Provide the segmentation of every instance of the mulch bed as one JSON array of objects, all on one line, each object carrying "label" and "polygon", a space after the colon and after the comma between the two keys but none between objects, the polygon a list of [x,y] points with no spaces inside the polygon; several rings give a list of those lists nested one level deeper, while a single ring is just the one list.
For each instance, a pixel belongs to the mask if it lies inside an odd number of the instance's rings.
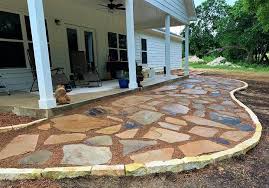
[{"label": "mulch bed", "polygon": [[24,116],[19,116],[15,114],[11,113],[0,113],[0,127],[4,127],[9,126],[22,124],[29,123],[35,120],[35,119],[30,117]]}]

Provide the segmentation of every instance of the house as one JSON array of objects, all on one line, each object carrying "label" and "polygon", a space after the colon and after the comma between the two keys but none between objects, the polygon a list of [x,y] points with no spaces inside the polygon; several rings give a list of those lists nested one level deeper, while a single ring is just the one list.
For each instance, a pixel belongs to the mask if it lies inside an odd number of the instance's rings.
[{"label": "house", "polygon": [[[72,73],[72,64],[70,56],[70,52],[75,50],[84,51],[87,55],[87,59],[88,63],[96,66],[102,79],[110,78],[107,69],[107,60],[127,62],[129,69],[129,78],[130,82],[129,87],[133,89],[137,88],[136,77],[136,63],[140,63],[145,67],[153,68],[157,71],[161,71],[165,65],[167,75],[171,74],[171,69],[177,69],[181,67],[182,51],[182,43],[183,39],[170,33],[170,27],[185,25],[185,56],[188,56],[188,45],[189,23],[196,18],[193,0],[80,0],[0,0],[0,55],[1,59],[0,68],[0,73],[11,88],[17,90],[29,89],[33,79],[27,53],[28,49],[34,50],[37,73],[40,99],[39,102],[40,109],[49,109],[55,107],[56,105],[53,95],[50,67],[63,67],[66,75],[69,77]],[[186,58],[185,67],[185,74],[188,74],[188,58]],[[165,27],[165,31],[157,29]]]},{"label": "house", "polygon": [[[154,70],[156,73],[161,72],[164,70],[165,64],[165,33],[166,32],[161,29],[150,29],[146,30],[135,31],[136,53],[136,61],[140,61],[143,67],[155,69]],[[182,44],[184,39],[178,35],[171,33],[171,50],[170,54],[171,70],[177,70],[181,68],[182,68]]]}]

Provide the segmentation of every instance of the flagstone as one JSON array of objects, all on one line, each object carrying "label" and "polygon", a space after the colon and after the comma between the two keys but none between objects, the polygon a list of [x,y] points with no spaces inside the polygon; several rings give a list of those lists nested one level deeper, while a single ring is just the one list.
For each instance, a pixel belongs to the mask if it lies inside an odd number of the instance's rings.
[{"label": "flagstone", "polygon": [[137,107],[144,109],[154,111],[159,111],[153,106],[144,105],[140,105]]},{"label": "flagstone", "polygon": [[216,111],[225,111],[226,109],[226,107],[222,105],[214,104],[212,104],[208,106],[208,108]]},{"label": "flagstone", "polygon": [[242,113],[237,113],[238,116],[243,119],[249,119],[249,115],[245,113],[244,113],[240,112]]},{"label": "flagstone", "polygon": [[49,137],[44,143],[44,145],[49,145],[60,144],[70,142],[80,141],[86,138],[86,134],[76,133],[72,133],[74,134],[69,134],[53,135],[49,136]]},{"label": "flagstone", "polygon": [[178,125],[183,126],[187,126],[187,122],[186,121],[175,118],[170,117],[166,117],[165,120],[167,123],[175,124]]},{"label": "flagstone", "polygon": [[123,122],[123,120],[119,118],[111,116],[107,116],[107,118],[113,120],[114,121]]},{"label": "flagstone", "polygon": [[255,131],[255,130],[251,125],[245,124],[238,124],[240,125],[236,125],[236,129],[237,128],[242,131],[250,132],[251,131]]},{"label": "flagstone", "polygon": [[3,148],[0,153],[0,160],[5,159],[10,157],[19,155],[34,151],[36,147],[39,135],[20,135],[16,137],[13,140]]},{"label": "flagstone", "polygon": [[241,123],[241,120],[238,118],[229,116],[222,114],[221,114],[214,112],[210,112],[210,118],[211,120],[219,122],[223,124],[232,125],[236,126],[237,125]]},{"label": "flagstone", "polygon": [[157,121],[165,114],[162,114],[158,112],[154,112],[146,110],[141,110],[143,111],[140,111],[134,114],[135,115],[128,117],[131,119],[143,125],[148,125]]},{"label": "flagstone", "polygon": [[168,104],[164,106],[163,105],[162,110],[163,110],[168,113],[172,115],[182,114],[186,114],[188,113],[190,109],[187,107],[180,104]]},{"label": "flagstone", "polygon": [[181,127],[181,126],[176,125],[164,122],[158,122],[159,125],[163,128],[172,130],[177,131],[179,131]]},{"label": "flagstone", "polygon": [[207,113],[203,110],[195,110],[193,114],[195,116],[197,116],[203,118],[205,117],[205,113]]},{"label": "flagstone", "polygon": [[185,89],[191,89],[196,85],[190,84],[185,84],[181,86]]},{"label": "flagstone", "polygon": [[143,163],[155,161],[162,161],[171,160],[172,158],[173,152],[174,154],[174,149],[172,148],[166,148],[164,149],[148,151],[143,153],[137,154],[135,154],[129,157],[136,163]]},{"label": "flagstone", "polygon": [[230,142],[227,140],[222,138],[214,137],[215,138],[210,138],[210,140],[217,143],[226,145],[230,145]]},{"label": "flagstone", "polygon": [[122,107],[128,107],[143,103],[144,103],[152,99],[151,97],[143,96],[134,96],[136,95],[132,96],[125,97],[121,99],[117,100],[113,102],[112,103],[113,106]]},{"label": "flagstone", "polygon": [[195,103],[191,106],[194,108],[200,110],[204,110],[205,108],[206,107],[202,104],[201,104],[197,103],[199,104]]},{"label": "flagstone", "polygon": [[137,107],[133,106],[131,107],[125,108],[122,110],[123,114],[127,114],[127,115],[135,113],[139,111],[140,109]]},{"label": "flagstone", "polygon": [[119,111],[116,109],[111,107],[103,106],[98,106],[96,107],[104,110],[107,112],[107,113],[117,115],[119,114]]},{"label": "flagstone", "polygon": [[139,129],[133,129],[129,130],[119,133],[114,136],[116,136],[120,138],[125,139],[134,138],[137,133]]},{"label": "flagstone", "polygon": [[220,123],[218,122],[213,121],[206,119],[195,116],[183,116],[182,118],[186,120],[187,121],[194,123],[198,125],[201,125],[213,127],[225,129],[235,129],[231,127]]},{"label": "flagstone", "polygon": [[189,142],[189,143],[182,145],[178,147],[183,153],[184,155],[188,157],[192,157],[197,156],[202,154],[206,154],[214,152],[222,151],[228,149],[226,146],[223,146],[214,142],[207,140],[201,140],[199,141]]},{"label": "flagstone", "polygon": [[129,121],[125,123],[124,128],[129,129],[135,129],[139,128],[139,124],[138,126],[136,123]]},{"label": "flagstone", "polygon": [[180,93],[190,94],[199,95],[203,95],[207,94],[207,91],[202,89],[185,89],[180,91],[182,92]]},{"label": "flagstone", "polygon": [[222,95],[221,94],[220,92],[216,92],[216,90],[214,93],[214,91],[210,93],[210,96],[214,97],[218,97]]},{"label": "flagstone", "polygon": [[32,165],[39,164],[43,164],[45,163],[50,159],[53,154],[51,151],[45,150],[42,150],[34,152],[19,160],[20,165],[21,164]]},{"label": "flagstone", "polygon": [[106,134],[111,135],[116,133],[119,132],[122,126],[121,124],[113,126],[112,126],[98,130],[98,131],[95,132],[101,134]]},{"label": "flagstone", "polygon": [[209,101],[197,99],[193,99],[194,104],[195,103],[204,104],[209,104],[211,102]]},{"label": "flagstone", "polygon": [[143,138],[151,139],[158,140],[156,139],[161,140],[170,143],[180,142],[189,140],[190,138],[190,136],[186,134],[180,133],[173,131],[161,128],[152,127],[149,131],[149,132],[145,134]]},{"label": "flagstone", "polygon": [[233,106],[237,106],[233,103],[235,102],[229,101],[224,101],[220,104],[222,105]]},{"label": "flagstone", "polygon": [[240,141],[248,136],[249,134],[248,132],[238,131],[230,131],[223,133],[221,136],[221,138],[237,142]]},{"label": "flagstone", "polygon": [[94,108],[92,108],[85,112],[87,115],[94,116],[102,115],[107,113],[104,109],[96,107]]},{"label": "flagstone", "polygon": [[178,98],[176,100],[177,104],[178,103],[185,106],[189,106],[191,102],[190,103],[190,99]]},{"label": "flagstone", "polygon": [[152,91],[155,92],[160,92],[174,90],[178,89],[178,86],[176,85],[167,85],[169,86],[164,86],[156,89]]},{"label": "flagstone", "polygon": [[[219,116],[220,115],[224,115],[237,118],[238,117],[240,117],[235,113],[233,113],[229,111],[230,112],[226,111],[218,111]],[[230,110],[230,109],[229,108],[229,110]]]},{"label": "flagstone", "polygon": [[212,128],[203,127],[199,126],[196,126],[194,127],[188,132],[202,137],[212,137],[218,133],[219,132],[218,129]]},{"label": "flagstone", "polygon": [[109,147],[97,147],[89,146],[82,144],[76,144],[72,145],[67,145],[63,146],[63,153],[64,155],[61,164],[70,165],[98,165],[105,164],[110,162],[112,158],[112,154]]},{"label": "flagstone", "polygon": [[152,106],[156,106],[162,103],[161,101],[153,101],[146,104],[147,105]]},{"label": "flagstone", "polygon": [[154,99],[159,99],[165,97],[166,97],[166,95],[156,94],[152,95],[144,95],[144,96],[153,98]]},{"label": "flagstone", "polygon": [[156,145],[157,143],[157,141],[151,141],[135,140],[121,140],[119,141],[123,146],[123,155],[125,156],[133,152],[135,152],[143,148],[150,146]]},{"label": "flagstone", "polygon": [[69,132],[86,132],[90,130],[106,127],[116,124],[113,121],[104,119],[87,116],[86,115],[74,114],[75,115],[64,116],[52,119],[51,121],[55,123],[53,126],[58,129],[62,131]]},{"label": "flagstone", "polygon": [[94,137],[87,139],[84,143],[88,145],[90,144],[91,145],[96,145],[98,146],[103,145],[108,146],[112,145],[112,140],[111,136],[98,136]]},{"label": "flagstone", "polygon": [[161,101],[168,103],[166,102],[173,103],[175,102],[175,99],[173,98],[163,98],[159,100],[163,100]]},{"label": "flagstone", "polygon": [[44,124],[38,127],[39,130],[47,131],[48,130],[52,127],[51,126],[49,123],[45,123],[47,124]]}]

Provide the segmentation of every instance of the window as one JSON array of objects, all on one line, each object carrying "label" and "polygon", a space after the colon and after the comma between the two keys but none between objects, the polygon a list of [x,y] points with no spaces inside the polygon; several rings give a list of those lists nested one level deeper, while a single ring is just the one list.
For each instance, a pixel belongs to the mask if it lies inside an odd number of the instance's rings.
[{"label": "window", "polygon": [[6,68],[22,68],[26,67],[26,63],[25,56],[24,46],[22,34],[22,30],[20,16],[19,14],[16,14],[0,11],[0,56],[1,60],[0,67],[1,69]]},{"label": "window", "polygon": [[[32,36],[30,22],[29,16],[25,16],[25,23],[27,34],[27,39],[30,41],[32,41]],[[49,42],[49,38],[47,26],[47,22],[45,19],[45,23],[46,31],[47,39]]]},{"label": "window", "polygon": [[118,34],[109,32],[108,34],[108,38],[109,48],[118,48],[117,35]]},{"label": "window", "polygon": [[147,64],[148,63],[147,52],[147,40],[145,39],[141,39],[141,47],[142,55],[141,53],[142,59],[142,64]]},{"label": "window", "polygon": [[[28,46],[30,50],[34,51],[33,47],[32,36],[30,22],[29,16],[24,16],[25,21],[25,25],[27,34]],[[47,37],[48,47],[49,54],[50,66],[52,66],[51,61],[51,55],[50,50],[49,39],[47,25],[47,21],[45,20],[46,33]]]},{"label": "window", "polygon": [[[29,16],[24,16],[24,21],[19,14],[12,13],[0,11],[0,56],[1,60],[0,65],[0,69],[11,68],[26,68],[26,59],[28,58],[25,53],[27,49],[33,50],[32,36],[31,31]],[[26,31],[27,37],[24,37],[22,33],[22,24],[25,24]],[[46,25],[46,29],[48,41],[49,43],[47,24]],[[50,57],[50,49],[48,45],[49,55]]]},{"label": "window", "polygon": [[112,61],[128,61],[127,44],[127,39],[126,35],[114,33],[109,32],[108,34],[109,52],[109,60]]}]

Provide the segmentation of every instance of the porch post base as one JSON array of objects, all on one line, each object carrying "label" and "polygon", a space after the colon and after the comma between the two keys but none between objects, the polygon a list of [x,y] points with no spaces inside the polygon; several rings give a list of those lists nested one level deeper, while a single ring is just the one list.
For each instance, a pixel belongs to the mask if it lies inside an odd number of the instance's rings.
[{"label": "porch post base", "polygon": [[56,107],[57,106],[56,101],[55,99],[51,99],[45,100],[40,99],[39,102],[39,108],[42,109],[51,109]]},{"label": "porch post base", "polygon": [[138,88],[138,84],[135,82],[130,82],[129,85],[129,89],[134,89]]}]

